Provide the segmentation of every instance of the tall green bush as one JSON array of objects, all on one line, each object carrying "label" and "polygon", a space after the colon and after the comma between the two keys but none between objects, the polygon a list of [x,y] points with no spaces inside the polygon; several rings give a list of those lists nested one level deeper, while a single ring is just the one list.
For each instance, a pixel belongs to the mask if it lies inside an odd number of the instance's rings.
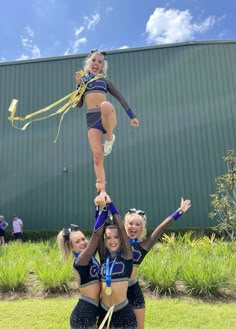
[{"label": "tall green bush", "polygon": [[25,263],[24,258],[20,252],[22,248],[21,244],[17,243],[13,243],[10,247],[5,245],[0,248],[1,251],[0,256],[0,291],[19,291],[24,290],[26,286],[27,276],[29,269],[29,262]]},{"label": "tall green bush", "polygon": [[215,228],[219,233],[224,233],[232,240],[236,240],[236,158],[234,150],[227,151],[227,156],[223,158],[227,165],[227,170],[228,172],[224,175],[220,176],[215,179],[216,183],[216,193],[210,195],[212,205],[214,210],[209,214],[209,218],[217,220],[218,224]]},{"label": "tall green bush", "polygon": [[42,242],[38,244],[41,248],[37,255],[33,266],[34,270],[40,281],[41,285],[45,291],[53,292],[68,291],[69,289],[69,283],[74,280],[72,269],[72,258],[68,259],[68,261],[64,262],[61,260],[61,256],[58,250],[57,244],[50,242]]}]

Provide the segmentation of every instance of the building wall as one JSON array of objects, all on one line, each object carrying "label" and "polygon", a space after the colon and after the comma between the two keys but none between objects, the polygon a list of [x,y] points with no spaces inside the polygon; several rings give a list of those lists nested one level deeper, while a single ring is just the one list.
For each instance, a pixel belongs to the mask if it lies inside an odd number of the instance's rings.
[{"label": "building wall", "polygon": [[[129,102],[140,122],[140,128],[132,128],[129,124],[129,119],[118,102],[109,96],[117,110],[118,124],[115,132],[117,136],[113,151],[105,160],[107,183],[107,189],[123,215],[128,208],[146,209],[149,229],[154,227],[171,212],[178,207],[181,196],[192,199],[192,206],[188,213],[177,222],[173,227],[206,227],[215,224],[207,217],[211,209],[209,193],[215,193],[215,177],[226,173],[226,168],[222,158],[228,149],[235,149],[235,140],[236,66],[235,62],[236,41],[224,42],[185,43],[166,46],[149,47],[108,52],[107,57],[109,64],[108,76]],[[92,154],[89,149],[85,116],[85,108],[74,108],[65,116],[57,143],[53,144],[59,121],[59,116],[32,124],[25,132],[12,128],[8,119],[8,108],[13,98],[19,99],[17,115],[22,116],[44,107],[70,93],[76,88],[74,76],[75,71],[82,68],[85,55],[80,55],[6,63],[0,63],[0,129],[1,175],[0,210],[9,220],[15,212],[23,219],[26,229],[59,229],[71,223],[76,223],[83,229],[90,229],[93,224],[93,200],[96,193]],[[68,168],[67,172],[62,171],[64,167]]]}]

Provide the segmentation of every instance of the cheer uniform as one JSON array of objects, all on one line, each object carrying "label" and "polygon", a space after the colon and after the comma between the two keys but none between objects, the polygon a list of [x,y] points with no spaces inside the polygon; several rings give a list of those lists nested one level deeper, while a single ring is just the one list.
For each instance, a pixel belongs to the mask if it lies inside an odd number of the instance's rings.
[{"label": "cheer uniform", "polygon": [[[136,280],[129,281],[129,285],[127,293],[127,297],[129,301],[129,304],[135,309],[140,309],[145,308],[145,300],[141,289],[138,281],[135,279]],[[139,242],[135,242],[132,246],[133,252],[133,265],[134,267],[138,267],[142,262],[146,255],[147,255],[148,251],[142,248]]]},{"label": "cheer uniform", "polygon": [[[110,324],[110,329],[119,329],[123,328],[132,329],[137,329],[137,323],[135,315],[127,299],[120,304],[115,305],[113,312],[112,317]],[[125,281],[129,280],[129,278],[132,272],[133,260],[131,259],[127,260],[119,255],[117,255],[114,266],[112,270],[111,276],[112,282],[116,282]],[[101,281],[106,282],[106,261],[103,261],[101,268]],[[109,309],[103,302],[101,302],[100,321],[103,319]]]},{"label": "cheer uniform", "polygon": [[[98,314],[98,302],[92,299],[85,296],[81,296],[71,315],[70,320],[71,329],[92,329],[96,323],[97,318]],[[99,265],[95,258],[91,258],[88,265],[78,265],[75,259],[73,266],[78,273],[80,277],[80,288],[87,286],[94,283],[98,283],[99,281],[100,266]]]},{"label": "cheer uniform", "polygon": [[[132,114],[134,119],[135,117],[130,109],[129,105],[125,99],[121,94],[114,86],[111,81],[108,80],[104,78],[101,78],[87,83],[87,87],[83,95],[83,97],[90,93],[101,93],[105,95],[109,93],[118,100],[121,105],[130,117],[130,112],[132,117]],[[97,108],[88,109],[88,110],[86,114],[87,124],[88,129],[93,128],[100,130],[103,134],[106,133],[101,121],[101,108],[99,107]]]}]

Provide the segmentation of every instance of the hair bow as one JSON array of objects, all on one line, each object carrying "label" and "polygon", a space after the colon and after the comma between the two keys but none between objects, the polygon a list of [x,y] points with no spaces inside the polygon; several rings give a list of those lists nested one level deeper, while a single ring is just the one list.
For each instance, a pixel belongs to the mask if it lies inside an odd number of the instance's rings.
[{"label": "hair bow", "polygon": [[76,231],[77,231],[79,227],[77,225],[73,224],[71,224],[69,228],[63,228],[62,233],[62,235],[66,241],[69,241],[70,240],[70,236],[71,232]]},{"label": "hair bow", "polygon": [[105,226],[109,226],[114,225],[113,217],[110,213],[106,220],[105,225]]},{"label": "hair bow", "polygon": [[91,52],[92,55],[93,53],[97,52],[103,55],[105,59],[106,51],[100,51],[97,49],[92,49]]},{"label": "hair bow", "polygon": [[146,213],[144,211],[140,210],[136,210],[136,208],[132,208],[131,210],[130,208],[128,212],[131,214],[134,214],[135,213],[142,216],[142,218],[143,216],[145,220],[145,215]]}]

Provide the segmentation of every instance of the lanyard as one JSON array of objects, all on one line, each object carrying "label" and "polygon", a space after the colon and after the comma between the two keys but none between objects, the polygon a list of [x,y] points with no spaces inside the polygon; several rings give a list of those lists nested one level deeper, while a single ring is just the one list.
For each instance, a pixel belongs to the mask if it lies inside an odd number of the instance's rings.
[{"label": "lanyard", "polygon": [[137,244],[138,239],[136,238],[134,239],[130,239],[129,242],[130,240],[130,245],[133,246],[136,242]]},{"label": "lanyard", "polygon": [[79,257],[80,253],[78,252],[73,252],[74,256],[75,259]]},{"label": "lanyard", "polygon": [[111,287],[111,277],[113,269],[114,266],[117,258],[116,256],[115,258],[110,264],[110,260],[109,257],[107,257],[106,262],[105,273],[106,273],[105,277],[106,281],[106,285],[107,287]]}]

